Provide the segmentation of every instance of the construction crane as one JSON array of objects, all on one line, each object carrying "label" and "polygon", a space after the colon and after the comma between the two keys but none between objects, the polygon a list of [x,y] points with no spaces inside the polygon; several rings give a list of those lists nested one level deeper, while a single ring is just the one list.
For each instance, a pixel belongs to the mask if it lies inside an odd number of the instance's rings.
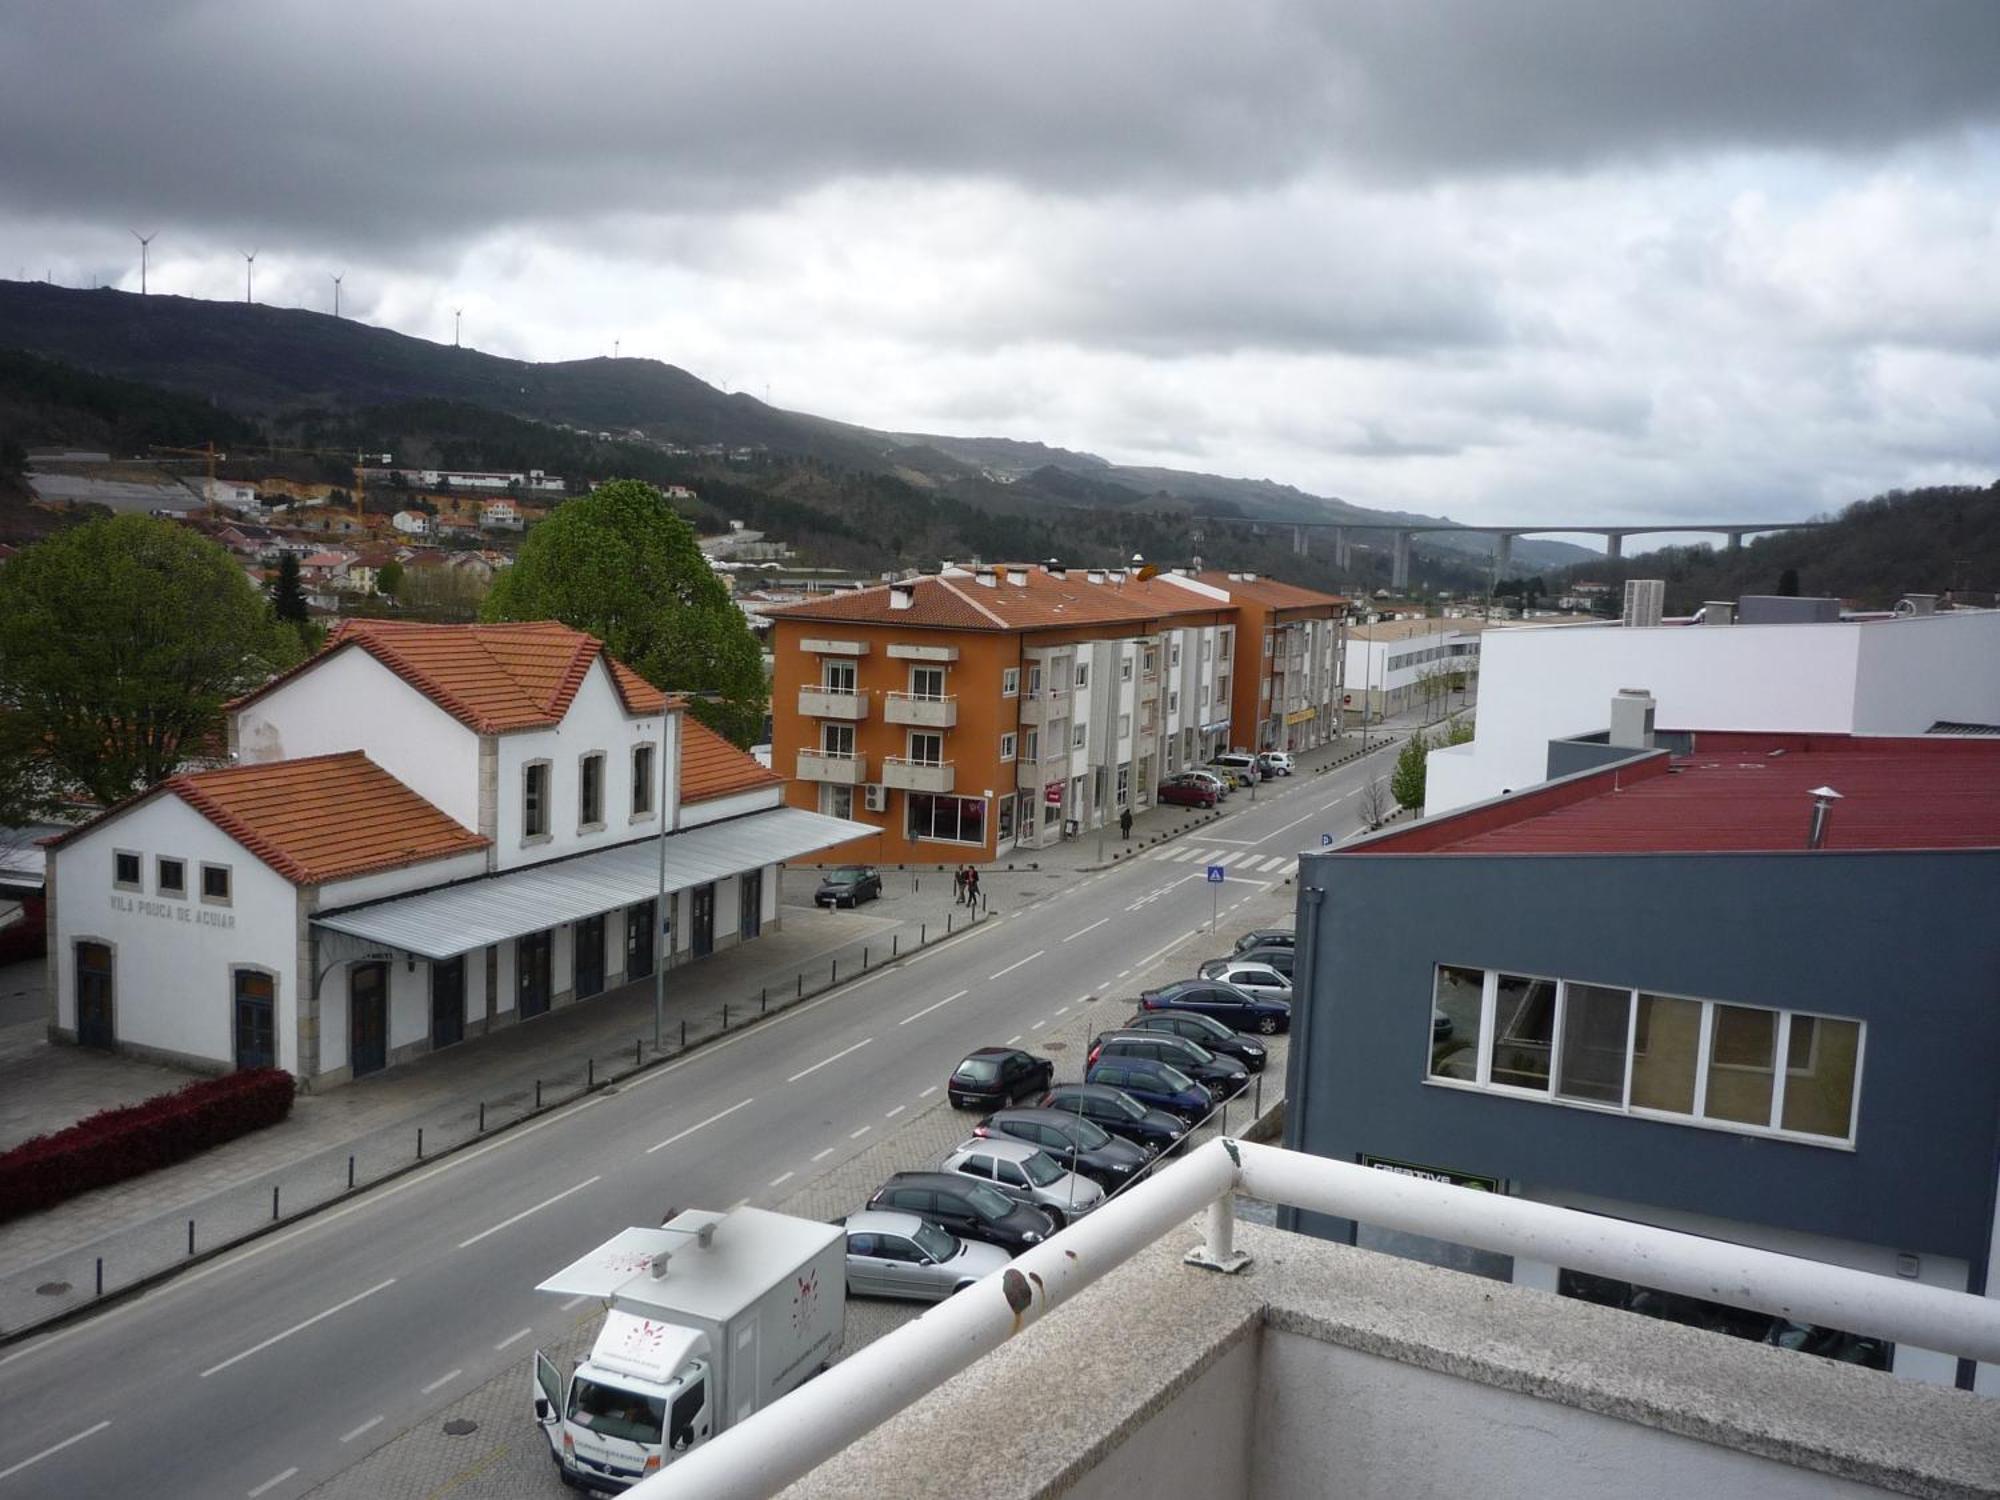
[{"label": "construction crane", "polygon": [[216,471],[218,460],[226,460],[228,455],[218,451],[211,440],[200,448],[185,448],[154,445],[151,449],[152,453],[205,459],[206,465],[206,494],[208,515],[211,520],[216,519],[217,501]]},{"label": "construction crane", "polygon": [[385,452],[371,452],[357,448],[284,447],[264,444],[258,451],[273,456],[283,454],[339,458],[349,463],[353,474],[352,502],[354,515],[358,518],[364,517],[365,467],[372,460],[386,466],[393,461],[393,455]]}]

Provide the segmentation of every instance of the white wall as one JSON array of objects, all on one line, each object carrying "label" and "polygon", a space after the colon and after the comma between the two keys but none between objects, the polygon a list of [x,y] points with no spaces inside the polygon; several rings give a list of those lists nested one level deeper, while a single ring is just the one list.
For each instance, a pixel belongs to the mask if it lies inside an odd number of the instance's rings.
[{"label": "white wall", "polygon": [[232,716],[233,743],[241,763],[261,763],[362,749],[377,764],[467,828],[478,829],[478,736],[357,646],[337,652]]},{"label": "white wall", "polygon": [[688,829],[753,812],[783,806],[783,787],[773,786],[683,805],[679,828]]},{"label": "white wall", "polygon": [[482,850],[327,883],[319,887],[314,909],[324,911],[355,905],[406,892],[428,888],[482,875],[486,869],[486,853]]},{"label": "white wall", "polygon": [[[498,736],[498,776],[495,868],[502,870],[630,840],[657,831],[657,814],[634,820],[631,815],[631,751],[636,744],[661,739],[661,719],[628,717],[601,659],[592,666],[560,726]],[[530,761],[550,761],[550,836],[531,843],[523,843],[523,769]],[[605,754],[604,825],[600,832],[578,833],[580,757],[591,750]],[[677,793],[678,769],[675,765],[670,790]]]},{"label": "white wall", "polygon": [[1861,734],[1918,734],[1938,720],[2000,725],[2000,612],[1955,611],[1942,615],[1852,626],[1859,639],[1858,668],[1854,707],[1854,732]]},{"label": "white wall", "polygon": [[[75,946],[78,941],[103,941],[114,949],[114,1021],[118,1040],[234,1066],[234,966],[268,969],[276,976],[274,1009],[280,1067],[297,1069],[297,889],[177,797],[162,793],[49,852],[56,896],[54,927],[57,1025],[75,1031]],[[200,900],[200,864],[205,861],[231,867],[232,901],[226,908]],[[161,897],[156,888],[155,855],[186,859],[189,894],[184,898]],[[118,848],[142,854],[142,891],[128,892],[114,888],[112,855]]]}]

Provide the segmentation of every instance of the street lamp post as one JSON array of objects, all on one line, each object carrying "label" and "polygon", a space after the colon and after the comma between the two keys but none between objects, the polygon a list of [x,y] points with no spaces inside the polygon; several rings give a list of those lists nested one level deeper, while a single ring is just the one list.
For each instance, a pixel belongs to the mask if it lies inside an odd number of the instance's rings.
[{"label": "street lamp post", "polygon": [[654,978],[654,1051],[662,1051],[664,1026],[664,989],[665,967],[668,956],[665,945],[670,940],[671,930],[666,916],[667,810],[669,771],[667,739],[670,711],[663,692],[661,731],[657,753],[660,761],[660,779],[656,811],[659,820],[656,900],[653,918]]}]

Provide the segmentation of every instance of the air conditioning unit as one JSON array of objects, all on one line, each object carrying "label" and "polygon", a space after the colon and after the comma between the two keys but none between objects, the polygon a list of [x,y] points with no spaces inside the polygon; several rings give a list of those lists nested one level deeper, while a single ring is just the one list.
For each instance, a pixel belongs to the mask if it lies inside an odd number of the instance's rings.
[{"label": "air conditioning unit", "polygon": [[868,812],[886,812],[888,808],[888,788],[883,784],[864,784],[864,807]]}]

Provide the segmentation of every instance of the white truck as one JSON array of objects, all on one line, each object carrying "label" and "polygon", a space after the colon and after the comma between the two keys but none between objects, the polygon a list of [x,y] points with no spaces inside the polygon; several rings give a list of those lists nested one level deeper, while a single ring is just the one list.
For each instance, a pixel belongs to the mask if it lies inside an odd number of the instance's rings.
[{"label": "white truck", "polygon": [[683,1211],[659,1228],[628,1228],[540,1284],[537,1291],[604,1298],[608,1312],[589,1356],[565,1376],[543,1352],[535,1353],[533,1406],[565,1485],[615,1494],[784,1395],[831,1360],[843,1338],[846,1288],[844,1231],[840,1227],[743,1206],[729,1213]]}]

